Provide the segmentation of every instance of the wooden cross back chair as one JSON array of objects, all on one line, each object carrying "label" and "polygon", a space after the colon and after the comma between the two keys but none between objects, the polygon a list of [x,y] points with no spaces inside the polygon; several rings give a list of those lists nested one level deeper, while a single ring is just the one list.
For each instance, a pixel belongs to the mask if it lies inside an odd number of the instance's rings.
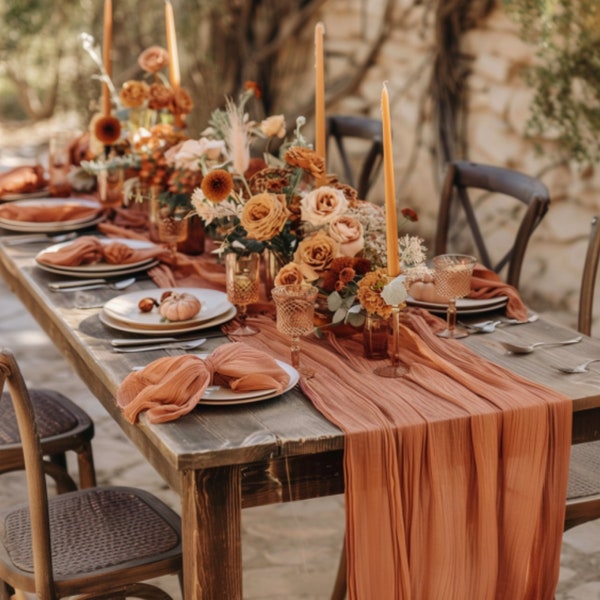
[{"label": "wooden cross back chair", "polygon": [[180,519],[173,511],[149,493],[129,487],[94,487],[48,497],[42,460],[42,450],[31,400],[14,356],[6,349],[0,352],[0,390],[6,383],[15,412],[23,449],[29,503],[0,509],[0,600],[7,600],[12,596],[20,600],[30,593],[43,600],[53,600],[79,594],[80,600],[91,598],[117,600],[133,597],[155,600],[169,600],[170,596],[155,586],[142,582],[166,574],[178,574],[181,582],[182,563]]},{"label": "wooden cross back chair", "polygon": [[[589,521],[600,519],[600,441],[594,441],[580,444],[575,443],[572,447],[571,452],[565,523],[566,530]],[[593,304],[597,272],[600,261],[600,228],[599,217],[595,216],[591,223],[591,228],[581,281],[578,323],[578,330],[585,335],[591,335],[593,310]]]},{"label": "wooden cross back chair", "polygon": [[[359,199],[365,200],[379,174],[382,165],[383,157],[382,125],[381,120],[360,116],[335,115],[327,117],[326,125],[327,129],[327,143],[330,148],[332,139],[340,158],[345,183],[357,189]],[[352,163],[351,155],[347,143],[351,138],[365,140],[370,142],[370,146],[363,159],[356,175]]]},{"label": "wooden cross back chair", "polygon": [[[448,164],[441,195],[434,249],[434,255],[449,252],[450,230],[462,210],[466,222],[461,222],[460,241],[465,242],[462,236],[465,230],[470,232],[475,249],[456,249],[460,251],[475,254],[483,265],[499,274],[505,267],[507,271],[504,281],[518,288],[523,261],[530,237],[545,215],[549,207],[550,199],[549,193],[545,185],[537,179],[510,169],[464,161],[453,161]],[[489,199],[502,194],[502,206],[495,201],[491,208],[496,215],[498,210],[505,210],[505,219],[513,221],[519,207],[524,210],[514,238],[500,259],[493,258],[489,249],[496,239],[487,239],[482,227],[485,222],[483,198]],[[474,190],[481,190],[485,195],[477,198],[472,194]],[[509,207],[506,197],[514,199]]]},{"label": "wooden cross back chair", "polygon": [[[77,486],[67,469],[67,451],[76,452],[79,472],[79,484],[81,488],[96,486],[96,480],[91,442],[94,435],[94,423],[87,413],[62,394],[54,390],[46,389],[31,389],[29,392],[41,441],[43,454],[48,458],[43,461],[44,471],[55,480],[58,492],[73,491]],[[0,473],[24,469],[23,450],[20,440],[16,418],[9,393],[5,392],[0,395],[0,413],[3,417],[0,421]]]}]

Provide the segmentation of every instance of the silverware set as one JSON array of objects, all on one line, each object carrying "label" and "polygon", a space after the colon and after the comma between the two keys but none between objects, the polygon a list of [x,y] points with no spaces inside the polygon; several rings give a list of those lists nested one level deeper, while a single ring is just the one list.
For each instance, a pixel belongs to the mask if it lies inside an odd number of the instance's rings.
[{"label": "silverware set", "polygon": [[65,292],[84,291],[103,288],[106,287],[115,290],[123,290],[137,282],[135,276],[120,280],[98,279],[74,280],[48,283],[48,286],[51,291],[60,292]]},{"label": "silverware set", "polygon": [[473,323],[467,323],[459,321],[460,325],[468,329],[472,333],[493,333],[497,327],[520,325],[534,322],[539,319],[539,315],[537,313],[533,313],[525,320],[520,320],[509,318],[501,317],[494,320],[489,320]]},{"label": "silverware set", "polygon": [[59,243],[73,239],[77,237],[77,232],[71,232],[57,235],[43,234],[28,234],[7,236],[2,238],[2,245],[9,246],[32,243]]}]

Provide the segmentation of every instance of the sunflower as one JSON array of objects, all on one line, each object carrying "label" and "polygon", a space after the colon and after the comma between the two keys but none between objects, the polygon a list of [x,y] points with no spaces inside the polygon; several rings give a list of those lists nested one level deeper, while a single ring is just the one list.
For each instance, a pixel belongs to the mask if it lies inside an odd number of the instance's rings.
[{"label": "sunflower", "polygon": [[202,191],[207,199],[212,202],[219,203],[226,199],[231,193],[234,187],[234,183],[232,175],[228,171],[221,169],[215,169],[204,176],[202,180],[201,187]]},{"label": "sunflower", "polygon": [[116,117],[110,116],[102,116],[95,121],[94,128],[94,137],[106,146],[110,146],[119,140],[121,133],[121,126],[120,122]]}]

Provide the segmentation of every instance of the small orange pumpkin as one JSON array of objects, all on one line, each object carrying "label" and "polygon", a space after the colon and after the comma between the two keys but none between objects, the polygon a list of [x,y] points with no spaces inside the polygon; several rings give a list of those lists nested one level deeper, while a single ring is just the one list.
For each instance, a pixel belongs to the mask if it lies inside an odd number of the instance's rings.
[{"label": "small orange pumpkin", "polygon": [[162,300],[159,307],[159,311],[162,317],[170,321],[181,321],[190,319],[200,312],[201,308],[201,303],[196,296],[186,292],[178,293],[174,292]]}]

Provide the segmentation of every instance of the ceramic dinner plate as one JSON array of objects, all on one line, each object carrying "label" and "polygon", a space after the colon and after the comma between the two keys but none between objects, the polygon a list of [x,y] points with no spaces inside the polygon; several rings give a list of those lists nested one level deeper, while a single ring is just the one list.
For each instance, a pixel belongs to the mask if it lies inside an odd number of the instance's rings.
[{"label": "ceramic dinner plate", "polygon": [[48,188],[44,188],[39,190],[31,192],[15,193],[11,193],[5,194],[0,197],[0,202],[4,201],[8,202],[19,201],[17,200],[35,199],[48,197],[49,193]]},{"label": "ceramic dinner plate", "polygon": [[[0,218],[0,227],[12,231],[28,233],[56,233],[66,231],[73,231],[90,227],[97,224],[106,218],[106,214],[100,214],[96,216],[77,219],[51,222],[35,222],[19,221]],[[38,206],[50,203],[54,206],[59,206],[73,203],[98,210],[102,210],[102,205],[98,202],[90,199],[76,198],[71,197],[62,199],[52,198],[46,198],[23,200],[19,200],[12,203],[13,205],[32,206]]]},{"label": "ceramic dinner plate", "polygon": [[226,294],[220,291],[200,288],[182,288],[174,287],[169,289],[175,292],[193,294],[201,303],[201,309],[198,314],[191,319],[175,322],[164,321],[157,308],[149,312],[141,312],[138,306],[140,300],[147,297],[151,297],[159,301],[162,294],[165,290],[161,289],[153,290],[140,290],[118,296],[108,301],[104,306],[103,311],[111,320],[136,329],[141,332],[148,330],[177,331],[200,325],[219,317],[231,309],[232,305],[228,300]]},{"label": "ceramic dinner plate", "polygon": [[[498,296],[493,298],[481,299],[462,298],[457,300],[456,306],[458,314],[485,312],[501,308],[507,304],[508,300],[508,296]],[[407,305],[424,308],[432,312],[446,312],[447,308],[446,304],[423,302],[407,296]]]},{"label": "ceramic dinner plate", "polygon": [[112,270],[108,272],[104,271],[80,271],[64,270],[59,266],[44,265],[40,264],[37,266],[48,272],[66,277],[74,277],[77,279],[94,279],[106,277],[114,278],[126,275],[130,275],[146,271],[159,264],[158,260],[153,259],[138,266],[132,267],[128,267],[125,265],[120,265],[121,268]]},{"label": "ceramic dinner plate", "polygon": [[[298,371],[290,365],[281,361],[277,360],[278,365],[289,375],[289,381],[286,387],[281,393],[273,389],[242,392],[237,392],[226,387],[214,386],[210,386],[203,395],[200,402],[201,405],[229,405],[244,404],[262,401],[278,396],[285,393],[294,387],[298,383],[299,377]],[[204,359],[209,355],[197,355]]]},{"label": "ceramic dinner plate", "polygon": [[[70,245],[74,241],[69,241],[53,245],[39,252],[35,258],[36,262],[41,268],[49,270],[56,273],[76,275],[78,278],[84,274],[90,274],[94,277],[98,277],[104,275],[111,275],[115,272],[126,270],[130,272],[135,272],[141,268],[148,268],[151,263],[156,264],[156,259],[152,258],[148,258],[140,261],[124,264],[110,264],[102,262],[90,264],[72,266],[62,265],[49,265],[43,261],[43,257],[54,253]],[[111,243],[118,242],[123,244],[134,250],[139,250],[155,248],[156,245],[148,241],[122,238],[98,238],[103,245],[107,245]],[[130,271],[130,269],[136,269],[136,271]]]},{"label": "ceramic dinner plate", "polygon": [[236,307],[230,304],[230,308],[224,313],[213,319],[174,329],[167,329],[163,328],[159,329],[150,328],[142,329],[121,322],[110,317],[103,309],[98,315],[101,322],[105,325],[115,330],[127,333],[140,334],[150,336],[163,336],[168,333],[172,335],[178,335],[202,330],[217,326],[229,321],[235,317],[237,313]]}]

